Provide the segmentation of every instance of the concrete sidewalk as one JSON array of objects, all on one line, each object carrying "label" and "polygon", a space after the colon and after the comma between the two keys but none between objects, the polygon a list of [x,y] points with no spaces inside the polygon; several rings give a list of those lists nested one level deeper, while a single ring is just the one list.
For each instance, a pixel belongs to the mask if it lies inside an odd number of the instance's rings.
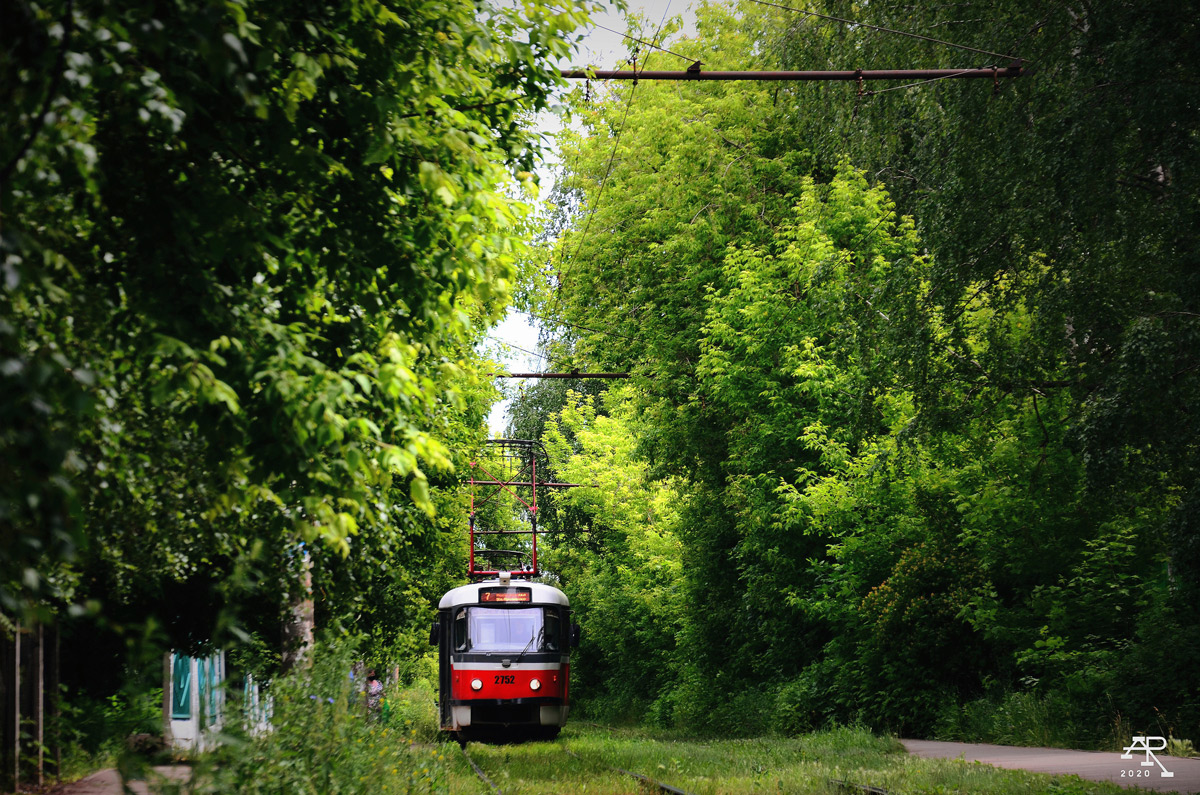
[{"label": "concrete sidewalk", "polygon": [[[102,770],[76,782],[60,785],[52,790],[49,795],[123,795],[120,776],[116,770],[111,768]],[[186,765],[155,766],[145,781],[131,781],[128,786],[137,795],[149,795],[160,790],[163,783],[170,782],[185,782],[190,778],[191,768]]]},{"label": "concrete sidewalk", "polygon": [[[1200,793],[1200,759],[1180,758],[1158,755],[1161,765],[1142,766],[1147,757],[1144,752],[1134,753],[1132,759],[1123,759],[1120,752],[1097,752],[916,740],[901,740],[907,751],[916,756],[928,758],[961,759],[970,762],[976,761],[1002,768],[1023,770],[1041,773],[1075,775],[1087,780],[1104,782],[1162,792]],[[1172,776],[1164,776],[1164,767]]]}]

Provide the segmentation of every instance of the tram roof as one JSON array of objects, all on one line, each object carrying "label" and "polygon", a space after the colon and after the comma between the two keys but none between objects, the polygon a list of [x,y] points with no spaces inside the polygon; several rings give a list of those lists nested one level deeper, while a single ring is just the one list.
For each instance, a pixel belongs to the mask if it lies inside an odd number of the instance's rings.
[{"label": "tram roof", "polygon": [[[465,585],[451,590],[444,594],[439,603],[439,610],[464,605],[481,604],[480,590],[499,588],[527,588],[532,590],[530,604],[555,604],[567,606],[569,602],[565,594],[555,587],[541,583],[514,580],[503,584],[498,578]],[[513,603],[519,605],[526,603]]]}]

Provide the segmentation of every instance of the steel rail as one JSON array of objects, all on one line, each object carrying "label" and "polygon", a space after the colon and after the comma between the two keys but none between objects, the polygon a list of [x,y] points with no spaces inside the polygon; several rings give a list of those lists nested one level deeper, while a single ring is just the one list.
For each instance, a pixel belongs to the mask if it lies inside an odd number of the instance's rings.
[{"label": "steel rail", "polygon": [[656,780],[644,775],[613,766],[587,759],[563,746],[562,750],[568,754],[584,762],[608,769],[636,779],[649,786],[669,795],[692,795],[686,791]]},{"label": "steel rail", "polygon": [[590,70],[559,70],[563,78],[579,79],[631,80],[756,81],[844,81],[956,79],[993,79],[1021,77],[1028,70],[1019,66],[1002,67],[978,67],[955,69],[890,69],[783,71],[710,71],[698,70],[678,71]]},{"label": "steel rail", "polygon": [[495,795],[503,795],[499,787],[487,776],[476,762],[469,755],[466,750],[465,745],[460,745],[460,749],[464,757],[478,777],[492,790]]},{"label": "steel rail", "polygon": [[866,795],[891,795],[888,789],[872,785],[859,784],[840,779],[831,778],[826,780],[837,788],[860,792]]}]

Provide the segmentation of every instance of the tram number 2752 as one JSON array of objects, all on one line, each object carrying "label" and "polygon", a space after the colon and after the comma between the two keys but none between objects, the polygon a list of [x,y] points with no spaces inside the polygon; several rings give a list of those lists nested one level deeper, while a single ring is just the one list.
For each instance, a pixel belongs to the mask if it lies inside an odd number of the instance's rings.
[{"label": "tram number 2752", "polygon": [[496,675],[494,684],[515,684],[515,675]]}]

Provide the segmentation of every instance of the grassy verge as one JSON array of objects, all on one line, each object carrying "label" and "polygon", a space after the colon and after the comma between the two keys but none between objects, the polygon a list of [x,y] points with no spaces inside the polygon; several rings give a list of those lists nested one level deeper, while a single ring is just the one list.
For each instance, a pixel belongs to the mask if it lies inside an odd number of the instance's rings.
[{"label": "grassy verge", "polygon": [[449,790],[445,777],[445,753],[458,750],[440,742],[431,688],[426,682],[387,695],[387,709],[368,713],[359,684],[349,677],[354,653],[350,646],[321,649],[310,668],[278,679],[271,686],[274,730],[249,737],[235,721],[228,720],[218,750],[198,758],[190,786],[175,789],[193,793],[245,793],[314,795],[442,793]]},{"label": "grassy verge", "polygon": [[[640,792],[638,782],[606,769],[605,764],[644,774],[697,795],[739,795],[745,793],[813,793],[823,795],[842,795],[856,790],[841,788],[833,779],[883,788],[895,793],[994,793],[1000,795],[1033,793],[1128,793],[1116,785],[1086,782],[1075,777],[1056,777],[948,760],[928,760],[907,756],[897,741],[854,729],[837,729],[792,739],[766,738],[746,740],[680,739],[586,726],[568,726],[559,742],[504,746],[469,745],[468,751],[489,776],[508,795],[586,792],[601,795]],[[454,748],[444,752],[448,792],[465,794],[488,792]]]},{"label": "grassy verge", "polygon": [[[997,795],[1040,793],[1117,795],[1128,791],[1117,786],[945,760],[928,760],[908,756],[898,741],[847,727],[793,738],[767,737],[751,739],[694,738],[668,732],[575,723],[567,727],[557,742],[499,746],[469,745],[471,755],[506,795],[554,795],[577,792],[604,795],[646,792],[638,782],[609,768],[614,766],[637,772],[697,795],[741,795],[745,793],[808,793],[844,795],[858,791],[837,785],[836,780],[884,788],[891,793],[993,793]],[[295,793],[309,795],[408,793],[488,793],[453,743],[445,742],[437,727],[432,687],[423,682],[388,694],[387,709],[371,718],[345,672],[350,669],[344,654],[319,657],[310,673],[281,679],[273,686],[276,730],[253,738],[230,731],[220,750],[199,760],[191,786],[175,787],[175,793]]]}]

